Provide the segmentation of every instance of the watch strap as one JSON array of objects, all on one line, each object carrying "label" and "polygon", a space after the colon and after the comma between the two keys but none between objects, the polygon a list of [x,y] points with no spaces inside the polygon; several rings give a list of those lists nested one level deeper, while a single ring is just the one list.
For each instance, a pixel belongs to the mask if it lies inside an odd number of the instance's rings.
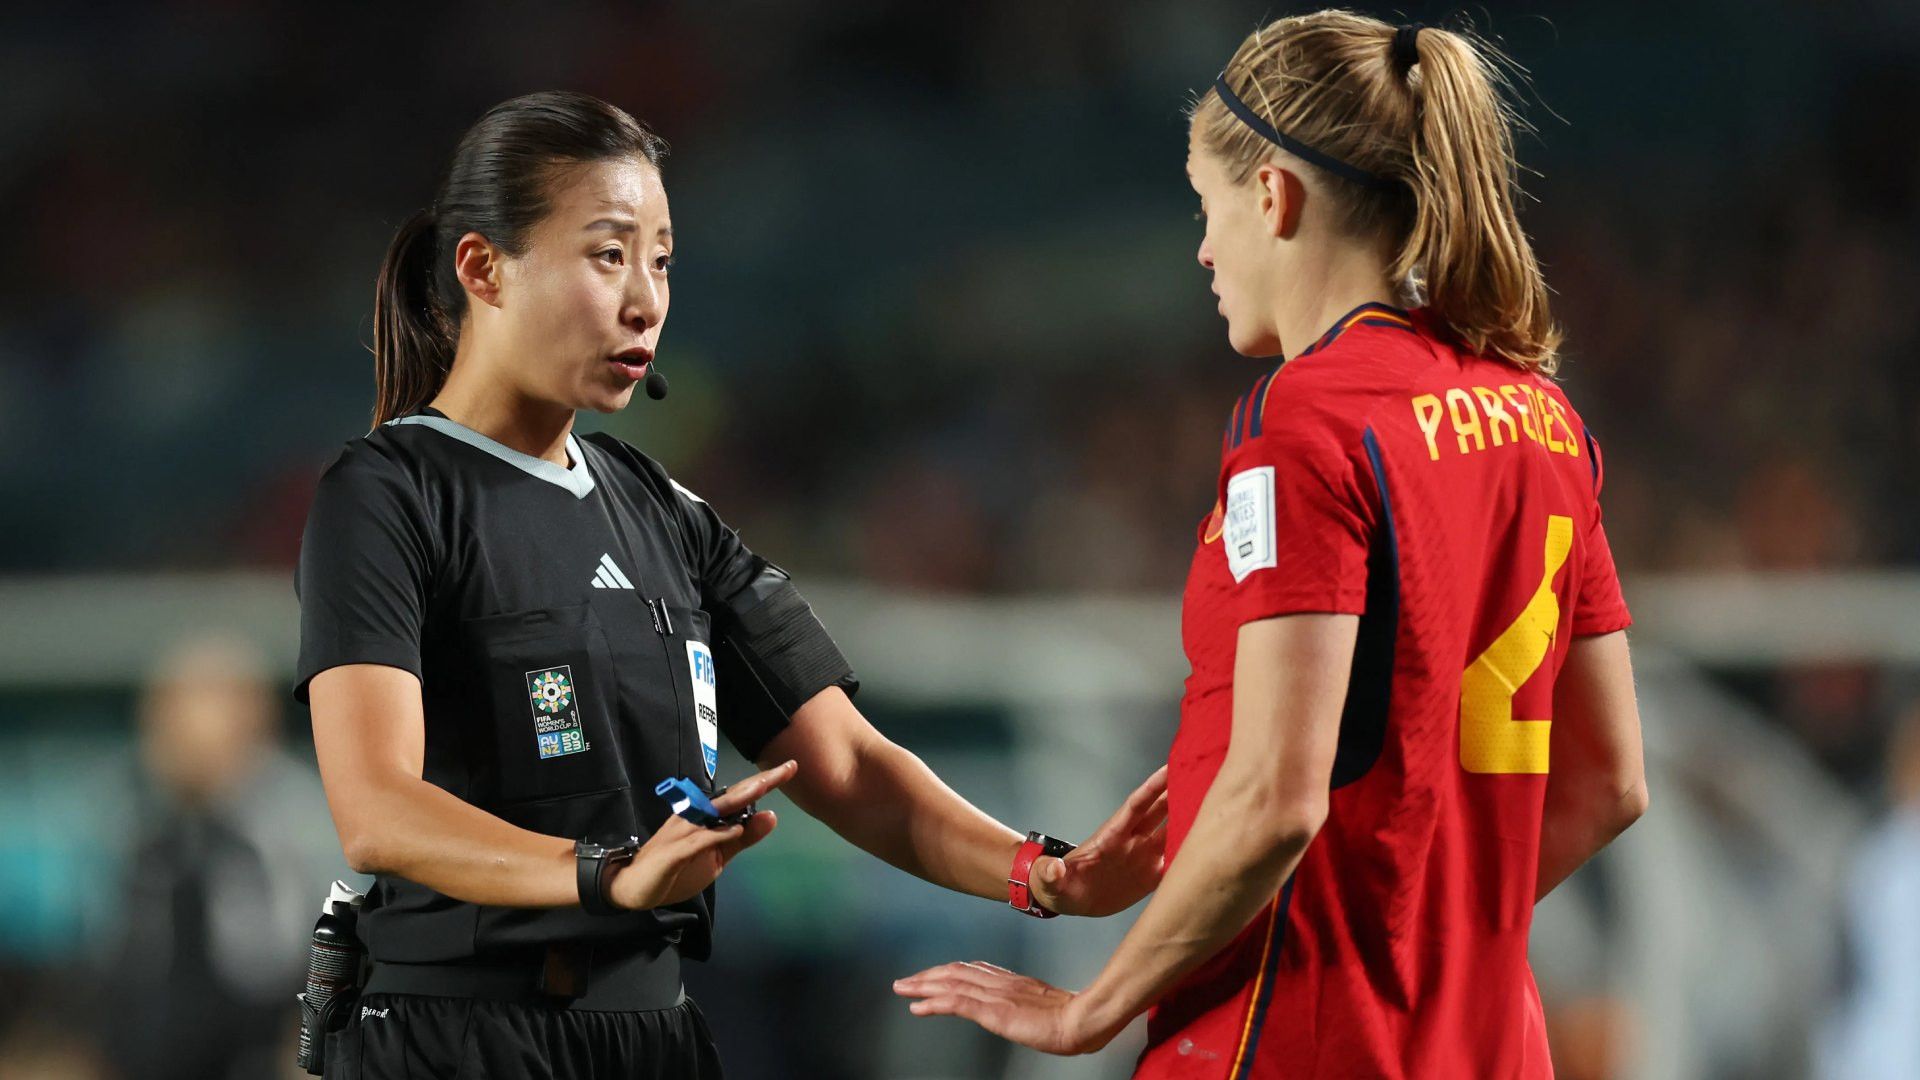
[{"label": "watch strap", "polygon": [[629,837],[612,845],[583,840],[575,842],[576,888],[582,909],[591,915],[600,916],[618,915],[623,912],[608,899],[607,888],[613,871],[633,858],[638,849],[638,837]]},{"label": "watch strap", "polygon": [[1007,880],[1010,906],[1025,914],[1040,918],[1052,918],[1059,914],[1040,904],[1034,899],[1031,886],[1031,874],[1033,866],[1041,856],[1063,858],[1075,849],[1075,845],[1035,831],[1029,832],[1026,839],[1017,851]]}]

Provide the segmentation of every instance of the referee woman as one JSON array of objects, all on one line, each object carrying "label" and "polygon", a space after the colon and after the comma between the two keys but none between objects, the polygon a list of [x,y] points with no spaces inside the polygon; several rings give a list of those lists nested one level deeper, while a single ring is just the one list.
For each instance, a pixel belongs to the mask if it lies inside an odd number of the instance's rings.
[{"label": "referee woman", "polygon": [[324,474],[309,516],[296,581],[303,615],[295,698],[310,705],[321,775],[348,864],[377,878],[358,926],[374,963],[358,1007],[325,1044],[327,1077],[719,1077],[721,1068],[705,1022],[682,988],[679,962],[709,955],[715,879],[730,860],[776,827],[771,811],[714,829],[672,815],[652,787],[664,777],[687,777],[712,792],[720,731],[763,770],[713,801],[735,815],[775,788],[866,851],[938,885],[984,897],[1007,897],[1028,914],[1109,914],[1139,901],[1159,879],[1165,778],[1157,773],[1080,849],[1002,826],[951,791],[918,758],[879,735],[852,705],[853,671],[784,572],[747,549],[708,505],[629,444],[603,434],[573,435],[575,410],[618,411],[650,374],[667,310],[674,239],[660,169],[665,143],[623,111],[586,95],[550,91],[495,106],[462,138],[431,205],[402,224],[379,272],[375,327],[376,427],[348,444]]}]

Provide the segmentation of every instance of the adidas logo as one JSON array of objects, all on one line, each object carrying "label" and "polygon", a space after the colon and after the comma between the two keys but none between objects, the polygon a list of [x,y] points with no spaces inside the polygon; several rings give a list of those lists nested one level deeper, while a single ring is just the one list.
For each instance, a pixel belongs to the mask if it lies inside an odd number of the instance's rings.
[{"label": "adidas logo", "polygon": [[632,590],[634,587],[632,583],[612,560],[610,554],[603,554],[593,579],[593,587],[604,589],[619,589]]}]

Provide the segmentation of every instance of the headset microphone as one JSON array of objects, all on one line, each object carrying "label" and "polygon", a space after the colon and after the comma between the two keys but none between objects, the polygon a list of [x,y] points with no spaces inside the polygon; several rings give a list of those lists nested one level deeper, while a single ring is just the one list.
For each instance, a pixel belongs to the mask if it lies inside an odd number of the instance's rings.
[{"label": "headset microphone", "polygon": [[662,400],[666,398],[668,393],[668,382],[666,378],[657,368],[656,362],[649,364],[648,372],[644,380],[646,393],[652,400]]}]

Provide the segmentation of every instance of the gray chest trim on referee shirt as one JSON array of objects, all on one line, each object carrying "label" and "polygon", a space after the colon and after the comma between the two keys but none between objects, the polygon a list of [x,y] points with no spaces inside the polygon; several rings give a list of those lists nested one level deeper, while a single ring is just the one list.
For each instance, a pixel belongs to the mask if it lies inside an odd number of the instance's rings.
[{"label": "gray chest trim on referee shirt", "polygon": [[453,421],[441,417],[421,414],[388,420],[387,425],[421,425],[468,444],[488,453],[536,478],[549,482],[570,492],[577,498],[584,498],[595,489],[595,481],[580,446],[570,432],[566,439],[566,448],[574,464],[569,468],[564,468],[550,461],[525,454]]}]

